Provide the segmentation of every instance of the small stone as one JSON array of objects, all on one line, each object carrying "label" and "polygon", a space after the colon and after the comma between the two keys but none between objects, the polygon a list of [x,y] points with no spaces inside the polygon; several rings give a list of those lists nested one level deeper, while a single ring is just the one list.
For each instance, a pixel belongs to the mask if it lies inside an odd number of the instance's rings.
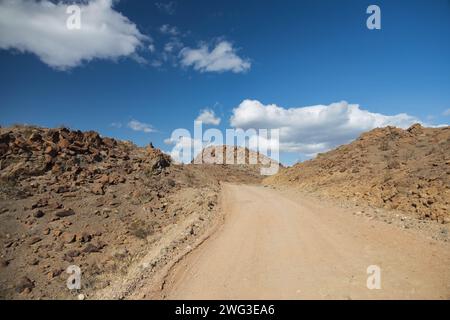
[{"label": "small stone", "polygon": [[50,280],[60,275],[63,271],[62,269],[55,269],[51,271],[50,271],[48,275],[48,277]]},{"label": "small stone", "polygon": [[88,242],[92,239],[92,235],[86,232],[82,232],[81,234],[77,234],[76,238],[77,240],[78,241],[83,243]]},{"label": "small stone", "polygon": [[29,245],[32,245],[41,241],[42,239],[40,237],[36,236],[34,237],[32,237],[29,241]]},{"label": "small stone", "polygon": [[89,253],[98,252],[101,250],[96,246],[94,245],[89,243],[83,250],[84,253]]},{"label": "small stone", "polygon": [[70,142],[66,139],[62,138],[64,139],[62,139],[58,142],[58,146],[62,149],[65,149],[69,147],[70,146]]},{"label": "small stone", "polygon": [[83,294],[79,294],[78,296],[78,300],[85,300],[85,295]]},{"label": "small stone", "polygon": [[61,211],[56,212],[55,215],[56,216],[61,218],[62,217],[66,217],[70,216],[75,215],[75,214],[74,210],[73,210],[69,208],[70,209],[66,209]]},{"label": "small stone", "polygon": [[108,182],[109,184],[110,178],[107,174],[103,174],[98,180],[97,178],[97,182],[103,185],[107,184]]},{"label": "small stone", "polygon": [[113,201],[108,205],[112,207],[116,207],[120,206],[121,202],[117,201]]},{"label": "small stone", "polygon": [[54,147],[50,146],[47,146],[44,152],[46,153],[44,154],[50,155],[48,156],[55,157],[57,155],[57,151]]},{"label": "small stone", "polygon": [[33,215],[34,217],[39,218],[43,217],[45,215],[43,211],[42,210],[38,210],[34,212]]},{"label": "small stone", "polygon": [[63,239],[65,243],[71,243],[75,242],[76,238],[76,235],[72,233],[64,233],[63,235]]},{"label": "small stone", "polygon": [[103,184],[99,183],[94,183],[91,189],[91,191],[93,194],[100,195],[104,195],[105,193],[103,188]]}]

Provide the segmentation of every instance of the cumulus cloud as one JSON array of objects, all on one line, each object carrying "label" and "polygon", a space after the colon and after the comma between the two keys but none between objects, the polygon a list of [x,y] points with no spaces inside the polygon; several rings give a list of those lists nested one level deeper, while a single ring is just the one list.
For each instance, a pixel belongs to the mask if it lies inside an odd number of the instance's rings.
[{"label": "cumulus cloud", "polygon": [[159,30],[163,34],[174,36],[178,35],[179,33],[178,29],[174,26],[170,26],[169,24],[165,24],[161,26]]},{"label": "cumulus cloud", "polygon": [[182,49],[180,53],[181,60],[181,64],[186,67],[192,66],[195,70],[202,72],[221,72],[230,71],[236,73],[244,72],[250,69],[251,65],[250,61],[247,59],[239,57],[236,52],[231,43],[224,41],[220,41],[211,51],[208,46],[203,44],[199,48],[195,49],[187,47]]},{"label": "cumulus cloud", "polygon": [[156,131],[150,124],[144,123],[136,120],[132,120],[128,122],[127,126],[131,129],[135,131],[139,131],[147,133],[151,133]]},{"label": "cumulus cloud", "polygon": [[221,119],[220,118],[216,116],[214,111],[210,109],[203,109],[198,116],[195,121],[197,122],[201,122],[204,124],[219,125],[221,121]]},{"label": "cumulus cloud", "polygon": [[134,23],[113,8],[114,0],[97,0],[85,1],[76,3],[81,9],[81,29],[67,29],[66,22],[70,15],[66,11],[69,4],[64,2],[55,3],[48,0],[2,0],[0,4],[0,49],[14,49],[24,53],[32,53],[38,56],[41,61],[54,68],[64,70],[78,66],[83,63],[95,59],[110,59],[115,60],[121,57],[132,57],[140,61],[137,51],[149,38],[141,33]]},{"label": "cumulus cloud", "polygon": [[284,108],[273,104],[265,105],[256,100],[243,100],[239,106],[234,109],[230,121],[231,125],[245,130],[251,128],[259,129],[264,128],[269,129],[280,128],[280,151],[295,152],[307,156],[312,156],[318,153],[327,151],[339,145],[347,143],[358,137],[361,133],[377,127],[383,127],[389,125],[406,128],[415,123],[421,123],[419,119],[404,113],[393,115],[385,115],[361,109],[358,104],[349,104],[344,101],[327,105],[321,105],[293,108]]}]

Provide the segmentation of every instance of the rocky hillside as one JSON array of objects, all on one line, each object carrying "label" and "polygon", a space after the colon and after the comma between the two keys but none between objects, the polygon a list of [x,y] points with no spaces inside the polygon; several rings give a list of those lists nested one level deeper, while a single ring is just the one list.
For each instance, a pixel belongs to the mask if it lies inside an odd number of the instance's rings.
[{"label": "rocky hillside", "polygon": [[103,195],[108,186],[125,183],[127,176],[135,172],[149,174],[156,173],[169,166],[171,161],[170,157],[150,145],[146,148],[138,148],[130,142],[123,142],[108,138],[103,138],[96,132],[71,131],[65,128],[55,129],[49,129],[19,126],[19,127],[0,129],[0,167],[1,195],[8,197],[25,197],[37,193],[54,192],[60,194],[64,194],[82,189],[88,189],[94,194]]},{"label": "rocky hillside", "polygon": [[[220,181],[257,181],[258,177],[230,168],[188,165],[180,166],[172,164],[171,158],[151,145],[141,148],[130,143],[102,137],[98,133],[75,131],[64,128],[50,129],[28,126],[17,126],[8,128],[0,128],[0,298],[47,299],[96,298],[101,291],[103,298],[124,298],[128,291],[117,288],[127,288],[127,276],[133,268],[139,268],[145,275],[150,276],[174,257],[178,251],[187,246],[217,218]],[[65,271],[69,265],[78,265],[82,272],[82,290],[69,291],[66,285],[68,275]],[[151,252],[153,259],[142,268],[142,258]]]},{"label": "rocky hillside", "polygon": [[425,128],[417,123],[406,130],[393,127],[379,128],[363,134],[355,141],[326,153],[318,155],[315,159],[303,162],[282,170],[279,174],[266,179],[266,183],[276,186],[287,186],[335,198],[362,202],[375,207],[399,210],[423,218],[427,218],[443,222],[450,222],[450,127],[434,128]]}]

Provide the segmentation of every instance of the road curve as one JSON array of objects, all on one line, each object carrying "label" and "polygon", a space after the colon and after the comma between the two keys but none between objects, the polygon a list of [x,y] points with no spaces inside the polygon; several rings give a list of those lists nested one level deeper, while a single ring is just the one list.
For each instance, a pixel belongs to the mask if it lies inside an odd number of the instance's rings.
[{"label": "road curve", "polygon": [[[370,221],[339,209],[325,208],[312,201],[288,198],[279,192],[262,186],[226,185],[224,191],[225,222],[211,238],[174,266],[167,278],[160,298],[171,299],[406,299],[450,299],[450,246],[395,227],[382,222]],[[381,289],[368,290],[367,285],[367,268],[372,265],[380,266]]]}]

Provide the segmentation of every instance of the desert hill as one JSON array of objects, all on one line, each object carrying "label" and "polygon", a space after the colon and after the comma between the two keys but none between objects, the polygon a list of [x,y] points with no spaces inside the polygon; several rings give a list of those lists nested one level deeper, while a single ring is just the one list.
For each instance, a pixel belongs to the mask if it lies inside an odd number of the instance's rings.
[{"label": "desert hill", "polygon": [[249,175],[255,175],[261,178],[261,168],[269,168],[274,165],[282,168],[281,164],[267,156],[259,152],[248,149],[250,148],[225,145],[219,145],[217,146],[209,146],[203,149],[202,152],[193,159],[192,163],[206,165],[219,166],[232,168],[233,171],[239,170],[243,170]]},{"label": "desert hill", "polygon": [[261,177],[233,167],[184,165],[174,165],[170,157],[151,145],[141,148],[131,143],[104,137],[93,131],[85,132],[63,128],[50,129],[31,126],[0,127],[0,298],[34,299],[39,298],[77,298],[76,293],[68,290],[65,284],[68,275],[65,271],[69,265],[79,265],[82,271],[83,293],[87,299],[96,296],[121,298],[127,295],[128,275],[133,268],[140,268],[141,261],[146,255],[153,254],[142,274],[149,276],[161,268],[215,221],[218,217],[219,193],[221,181],[240,182],[259,182]]},{"label": "desert hill", "polygon": [[320,154],[314,159],[297,164],[292,167],[282,169],[277,175],[267,178],[264,182],[276,186],[287,186],[340,199],[347,200],[361,201],[375,207],[381,207],[398,210],[424,218],[428,218],[442,222],[450,222],[450,127],[428,128],[416,124],[405,130],[393,127],[379,128],[363,134],[356,140],[350,144],[344,145],[326,153]]}]

